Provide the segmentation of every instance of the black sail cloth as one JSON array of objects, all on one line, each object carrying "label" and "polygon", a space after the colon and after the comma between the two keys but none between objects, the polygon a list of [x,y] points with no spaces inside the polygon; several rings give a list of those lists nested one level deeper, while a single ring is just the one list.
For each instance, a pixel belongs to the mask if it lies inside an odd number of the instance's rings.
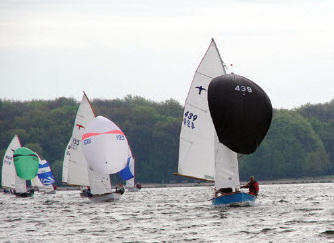
[{"label": "black sail cloth", "polygon": [[208,101],[210,113],[220,142],[235,152],[242,154],[250,154],[254,152],[263,140],[270,126],[272,118],[272,106],[269,98],[265,92],[257,84],[246,78],[235,74],[227,74],[214,78],[210,83],[208,89]]}]

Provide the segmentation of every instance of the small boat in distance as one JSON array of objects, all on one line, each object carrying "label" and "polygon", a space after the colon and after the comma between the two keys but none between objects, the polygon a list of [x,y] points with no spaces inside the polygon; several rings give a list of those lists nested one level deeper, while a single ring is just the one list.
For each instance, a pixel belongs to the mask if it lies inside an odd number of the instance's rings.
[{"label": "small boat in distance", "polygon": [[13,155],[15,168],[17,177],[16,178],[15,195],[18,197],[31,197],[34,195],[34,191],[32,188],[28,188],[31,180],[36,177],[36,176],[38,172],[39,158],[37,154],[31,150],[27,148],[23,147],[21,147],[15,150]]},{"label": "small boat in distance", "polygon": [[133,177],[126,181],[126,186],[127,191],[132,192],[136,192],[140,191],[142,187],[141,184],[135,181],[135,160],[132,156],[132,154],[130,149],[129,147],[130,153],[129,151],[130,157],[128,159],[128,166],[133,176]]},{"label": "small boat in distance", "polygon": [[[3,159],[2,170],[1,185],[4,190],[4,193],[12,193],[16,190],[16,186],[20,187],[20,182],[25,183],[23,180],[21,182],[20,178],[16,178],[17,177],[15,168],[13,155],[15,150],[21,147],[21,145],[19,139],[17,135],[15,135],[11,141],[6,151]],[[17,182],[16,184],[16,179],[17,179],[18,184]]]},{"label": "small boat in distance", "polygon": [[[116,191],[112,190],[110,179],[109,175],[118,173],[124,170],[128,171],[127,164],[129,156],[129,147],[126,136],[124,134],[118,126],[110,120],[102,116],[98,116],[90,122],[86,128],[85,132],[82,136],[83,146],[83,150],[88,166],[90,170],[89,175],[92,173],[98,176],[102,176],[106,179],[103,184],[99,181],[93,180],[90,175],[90,199],[93,201],[112,201],[119,200],[125,190],[124,186],[116,187]],[[130,173],[130,177],[134,177]],[[128,174],[125,171],[124,174]]]},{"label": "small boat in distance", "polygon": [[94,166],[89,165],[83,150],[84,148],[84,140],[87,138],[82,136],[87,133],[87,129],[90,123],[92,123],[95,119],[95,115],[92,107],[86,94],[84,93],[76,115],[72,136],[65,151],[63,166],[63,171],[62,180],[66,185],[79,186],[81,190],[80,196],[83,197],[88,198],[92,201],[114,201],[119,199],[120,195],[124,193],[124,188],[120,187],[112,188],[110,176],[111,173],[105,173],[106,171],[99,173],[92,170]]},{"label": "small boat in distance", "polygon": [[53,183],[55,183],[54,177],[51,170],[49,163],[45,160],[40,160],[39,164],[38,175],[32,180],[34,180],[37,187],[40,192],[44,192],[46,194],[55,194],[56,192],[56,190],[54,188]]}]

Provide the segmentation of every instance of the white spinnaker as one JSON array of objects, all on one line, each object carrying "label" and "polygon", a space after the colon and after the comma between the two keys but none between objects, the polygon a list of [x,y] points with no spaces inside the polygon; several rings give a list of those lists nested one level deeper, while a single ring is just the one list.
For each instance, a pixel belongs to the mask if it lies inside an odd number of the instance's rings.
[{"label": "white spinnaker", "polygon": [[126,137],[117,125],[108,119],[102,116],[98,116],[93,120],[89,124],[86,129],[85,133],[82,138],[84,143],[83,147],[83,151],[87,162],[90,169],[94,172],[101,174],[112,174],[116,173],[125,168],[127,164],[128,154],[128,143]]},{"label": "white spinnaker", "polygon": [[214,180],[214,175],[215,155],[217,148],[215,141],[216,132],[213,124],[208,105],[207,96],[207,92],[208,86],[212,79],[225,73],[224,65],[222,61],[214,40],[213,39],[195,74],[186,100],[180,137],[178,173],[182,175],[201,179]]},{"label": "white spinnaker", "polygon": [[21,147],[21,145],[19,139],[17,135],[16,134],[13,138],[6,151],[3,159],[2,172],[2,177],[1,184],[3,188],[10,188],[14,189],[15,188],[16,180],[16,172],[14,164],[13,155],[15,150]]},{"label": "white spinnaker", "polygon": [[65,151],[64,161],[63,166],[63,182],[64,182],[70,185],[89,186],[88,171],[87,163],[84,155],[82,149],[82,141],[81,139],[87,125],[91,121],[95,118],[95,116],[89,101],[86,95],[84,94],[81,101],[79,108],[76,115],[72,136]]}]

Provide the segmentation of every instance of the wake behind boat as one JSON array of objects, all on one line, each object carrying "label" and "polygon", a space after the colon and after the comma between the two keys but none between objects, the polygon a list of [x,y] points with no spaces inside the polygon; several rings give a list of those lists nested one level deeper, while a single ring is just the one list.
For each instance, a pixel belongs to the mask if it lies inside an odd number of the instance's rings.
[{"label": "wake behind boat", "polygon": [[[271,121],[272,111],[271,104],[263,90],[254,83],[240,76],[233,74],[226,75],[225,67],[213,38],[206,53],[196,71],[186,100],[180,136],[179,157],[178,171],[175,175],[196,179],[215,182],[215,189],[221,194],[215,193],[215,197],[211,201],[214,206],[222,205],[227,206],[242,206],[249,205],[255,202],[256,196],[240,191],[240,183],[237,153],[252,153],[260,143],[268,130]],[[263,110],[265,114],[265,123],[250,118],[251,115],[257,119],[263,119]],[[269,109],[263,109],[262,102],[266,103],[265,108],[269,105]],[[249,101],[251,97],[251,107],[244,101]],[[256,110],[259,103],[260,103],[260,110]],[[265,97],[264,102],[260,97]]]}]

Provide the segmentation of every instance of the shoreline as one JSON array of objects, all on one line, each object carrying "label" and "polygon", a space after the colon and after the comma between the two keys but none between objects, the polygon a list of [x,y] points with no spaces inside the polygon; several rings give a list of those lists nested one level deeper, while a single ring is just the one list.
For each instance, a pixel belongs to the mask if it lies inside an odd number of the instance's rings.
[{"label": "shoreline", "polygon": [[[316,183],[334,183],[334,176],[327,176],[325,177],[313,177],[315,178],[310,177],[297,179],[288,179],[266,180],[259,180],[259,183],[262,185],[289,184],[295,184]],[[158,188],[179,187],[190,187],[209,186],[213,187],[215,183],[211,182],[207,182],[201,181],[200,182],[188,183],[171,183],[167,184],[151,183],[140,183],[142,184],[142,188]],[[80,190],[80,188],[79,187],[71,186],[57,186],[57,190],[61,191]],[[241,181],[240,185],[243,185],[247,184],[247,181]],[[0,192],[4,191],[1,187]]]},{"label": "shoreline", "polygon": [[[287,179],[267,180],[259,181],[261,185],[265,185],[286,184],[295,184],[316,183],[334,183],[334,176],[327,176],[329,177],[315,178],[311,178],[291,179]],[[141,183],[143,189],[144,188],[157,188],[178,187],[185,187],[210,186],[214,186],[214,182],[196,182],[194,183],[172,183],[168,184],[150,183]],[[61,191],[72,190],[79,190],[79,188],[78,187],[68,186],[60,186],[56,189]],[[241,181],[241,185],[247,184],[247,182],[245,181]]]}]

